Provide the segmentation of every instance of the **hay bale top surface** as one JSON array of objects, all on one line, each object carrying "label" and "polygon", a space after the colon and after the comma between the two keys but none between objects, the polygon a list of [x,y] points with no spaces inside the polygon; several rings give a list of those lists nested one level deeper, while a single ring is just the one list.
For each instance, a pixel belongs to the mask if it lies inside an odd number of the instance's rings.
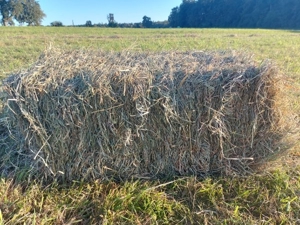
[{"label": "hay bale top surface", "polygon": [[44,171],[45,176],[61,176],[65,179],[94,178],[115,176],[126,177],[138,177],[166,175],[210,174],[217,171],[226,173],[243,172],[252,164],[271,154],[272,149],[281,138],[280,113],[276,104],[279,76],[276,68],[268,60],[259,67],[250,57],[235,51],[194,52],[171,52],[153,53],[89,51],[82,50],[64,51],[53,49],[45,52],[31,68],[10,77],[5,82],[5,88],[10,98],[15,99],[10,104],[13,118],[24,138],[21,142],[26,143],[27,154],[32,156],[34,166],[39,171]]},{"label": "hay bale top surface", "polygon": [[[71,51],[62,51],[59,49],[53,49],[45,52],[34,65],[28,70],[20,74],[23,80],[29,83],[33,82],[36,87],[39,83],[43,88],[50,84],[53,87],[60,86],[65,80],[81,74],[87,75],[91,74],[93,77],[114,76],[134,77],[140,79],[133,82],[157,75],[164,76],[166,73],[171,79],[174,74],[178,75],[180,74],[189,75],[193,74],[197,75],[198,79],[204,79],[211,80],[212,74],[216,78],[221,75],[223,76],[227,69],[229,73],[239,73],[251,69],[257,68],[250,56],[244,55],[239,52],[231,51],[224,51],[206,52],[202,51],[188,52],[177,52],[145,53],[125,52],[118,53],[114,52],[77,50]],[[256,74],[249,71],[248,75],[252,76]]]}]

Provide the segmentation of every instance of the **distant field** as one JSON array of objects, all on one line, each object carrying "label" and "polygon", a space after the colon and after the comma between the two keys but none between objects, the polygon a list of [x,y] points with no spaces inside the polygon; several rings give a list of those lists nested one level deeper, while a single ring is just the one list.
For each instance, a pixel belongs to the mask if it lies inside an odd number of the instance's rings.
[{"label": "distant field", "polygon": [[[55,184],[45,188],[36,183],[28,184],[22,169],[13,180],[0,177],[0,224],[67,224],[96,223],[100,221],[106,224],[235,224],[295,224],[300,223],[300,177],[299,168],[300,149],[297,145],[287,155],[287,161],[282,160],[273,164],[275,168],[244,178],[227,178],[198,180],[194,178],[185,178],[168,183],[138,181],[119,184],[112,181],[102,184],[96,182],[91,184],[75,183],[70,187],[59,187]],[[151,51],[224,50],[228,49],[242,51],[252,55],[259,62],[265,59],[271,59],[276,63],[282,72],[286,74],[287,86],[286,93],[290,100],[290,112],[300,116],[300,31],[282,30],[238,29],[126,29],[27,27],[0,27],[0,80],[6,77],[13,71],[28,67],[43,51],[51,46],[67,49],[90,48],[98,48],[110,51]],[[0,165],[5,160],[0,148]]]},{"label": "distant field", "polygon": [[[81,48],[90,47],[118,51],[129,49],[139,51],[192,50],[223,49],[235,49],[253,53],[258,60],[269,58],[273,59],[281,66],[292,76],[300,73],[300,63],[298,59],[300,56],[300,31],[271,30],[251,29],[121,29],[87,28],[79,28],[25,27],[0,27],[0,60],[1,64],[0,71],[2,77],[13,70],[26,66],[34,61],[41,52],[50,45],[59,47],[70,48]],[[293,76],[300,82],[300,77]]]}]

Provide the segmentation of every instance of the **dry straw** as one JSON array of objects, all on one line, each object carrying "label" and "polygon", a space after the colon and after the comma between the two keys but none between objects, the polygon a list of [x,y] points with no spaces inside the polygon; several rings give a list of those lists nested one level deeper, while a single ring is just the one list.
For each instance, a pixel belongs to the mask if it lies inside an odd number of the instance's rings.
[{"label": "dry straw", "polygon": [[124,51],[120,53],[88,50],[62,51],[58,48],[46,51],[30,69],[11,76],[5,82],[5,90],[8,96],[8,106],[11,110],[10,117],[17,129],[17,133],[21,134],[20,142],[24,143],[25,153],[31,157],[33,167],[45,177],[58,177],[63,180],[108,178],[115,177],[127,178],[132,177],[154,177],[180,175],[221,173],[225,174],[244,173],[253,164],[272,154],[282,136],[281,116],[276,98],[279,91],[280,78],[276,68],[267,61],[258,66],[250,57],[233,51],[227,52],[184,52],[138,53]]}]

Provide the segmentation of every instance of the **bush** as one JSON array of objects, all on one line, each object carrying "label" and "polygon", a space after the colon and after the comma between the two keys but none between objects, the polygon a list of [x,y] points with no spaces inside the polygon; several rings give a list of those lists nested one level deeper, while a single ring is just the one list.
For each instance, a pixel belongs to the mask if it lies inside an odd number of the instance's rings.
[{"label": "bush", "polygon": [[59,21],[54,21],[53,23],[52,21],[50,25],[53,26],[58,27],[62,27],[63,25],[63,23]]}]

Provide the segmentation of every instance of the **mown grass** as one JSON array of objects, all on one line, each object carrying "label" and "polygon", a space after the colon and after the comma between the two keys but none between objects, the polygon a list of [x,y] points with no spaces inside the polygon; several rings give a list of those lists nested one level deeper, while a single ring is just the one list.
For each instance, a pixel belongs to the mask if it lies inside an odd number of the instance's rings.
[{"label": "mown grass", "polygon": [[300,73],[300,65],[296,60],[300,55],[300,41],[299,43],[300,32],[296,31],[248,29],[158,29],[109,29],[87,28],[62,28],[40,27],[29,28],[27,27],[0,27],[1,34],[0,41],[0,47],[1,75],[3,76],[12,71],[33,62],[43,49],[47,48],[50,44],[66,48],[74,48],[91,47],[119,51],[124,49],[152,51],[174,50],[209,49],[240,49],[250,53],[254,53],[258,60],[268,58],[272,58],[279,62],[288,72],[295,73]]},{"label": "mown grass", "polygon": [[2,179],[0,183],[0,224],[24,224],[121,224],[296,224],[300,222],[300,203],[299,199],[300,181],[299,167],[289,172],[278,171],[246,177],[226,178],[209,178],[202,180],[191,177],[178,179],[167,183],[136,181],[117,183],[113,181],[102,183],[96,181],[91,183],[74,182],[70,187],[58,186],[54,184],[48,187],[42,187],[37,184],[31,184],[26,188],[22,185],[17,185],[10,181]]},{"label": "mown grass", "polygon": [[[119,182],[113,181],[84,183],[75,181],[71,184],[59,185],[55,183],[47,186],[41,184],[41,181],[31,179],[26,172],[29,168],[15,168],[16,172],[14,177],[1,176],[0,185],[0,224],[159,224],[300,224],[300,181],[299,162],[300,152],[297,145],[278,160],[268,163],[264,170],[245,177],[233,177],[199,178],[191,177],[175,179],[174,181],[135,181]],[[87,28],[15,27],[0,27],[0,77],[4,78],[13,71],[25,68],[37,59],[41,52],[50,46],[66,48],[99,48],[107,50],[119,51],[127,49],[131,51],[198,50],[223,49],[234,49],[241,50],[253,55],[256,60],[260,61],[267,58],[274,60],[279,66],[281,71],[287,74],[288,93],[290,101],[290,111],[299,116],[300,108],[300,94],[299,90],[300,82],[300,31],[273,30],[213,29],[109,29]],[[8,161],[14,161],[8,158],[4,151],[0,148],[0,165]]]}]

